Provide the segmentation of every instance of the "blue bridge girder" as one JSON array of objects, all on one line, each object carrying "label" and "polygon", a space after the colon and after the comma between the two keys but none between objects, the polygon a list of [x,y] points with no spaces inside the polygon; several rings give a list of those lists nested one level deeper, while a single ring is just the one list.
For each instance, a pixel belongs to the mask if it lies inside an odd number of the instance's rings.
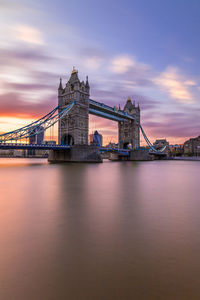
[{"label": "blue bridge girder", "polygon": [[10,141],[15,141],[23,139],[30,138],[30,137],[45,131],[46,130],[51,127],[69,113],[69,112],[73,107],[76,102],[77,101],[73,101],[73,102],[60,112],[58,110],[58,106],[55,108],[49,113],[40,119],[34,122],[16,130],[2,134],[0,136],[0,143],[4,143]]},{"label": "blue bridge girder", "polygon": [[157,151],[149,151],[150,156],[151,155],[160,156],[164,157],[168,155],[167,154],[163,152]]},{"label": "blue bridge girder", "polygon": [[[0,149],[5,150],[68,150],[72,147],[69,145],[58,145],[60,144],[54,145],[50,145],[40,144],[42,145],[33,144],[13,143],[0,143]],[[121,156],[129,156],[130,154],[130,150],[128,149],[123,149],[103,147],[99,147],[99,150],[101,153],[108,152],[116,153]],[[149,151],[149,154],[152,155],[162,156],[166,156],[166,154],[158,151],[157,152],[153,151]]]},{"label": "blue bridge girder", "polygon": [[47,145],[43,144],[39,145],[35,144],[31,144],[13,143],[0,143],[0,149],[9,150],[7,149],[20,150],[65,150],[70,149],[70,145]]},{"label": "blue bridge girder", "polygon": [[120,155],[125,156],[129,156],[130,154],[130,150],[128,149],[110,148],[111,147],[99,147],[99,151],[102,152],[111,152],[118,153]]},{"label": "blue bridge girder", "polygon": [[[0,143],[0,149],[8,150],[68,150],[72,147],[69,145],[47,145],[43,144],[39,145],[35,144],[14,143]],[[98,147],[100,152],[114,152],[119,154],[122,155],[128,156],[130,152],[130,150],[126,149],[111,148],[105,147]]]},{"label": "blue bridge girder", "polygon": [[135,117],[123,111],[112,107],[96,101],[95,101],[91,99],[89,101],[89,113],[94,115],[102,117],[115,121],[136,120],[135,119]]}]

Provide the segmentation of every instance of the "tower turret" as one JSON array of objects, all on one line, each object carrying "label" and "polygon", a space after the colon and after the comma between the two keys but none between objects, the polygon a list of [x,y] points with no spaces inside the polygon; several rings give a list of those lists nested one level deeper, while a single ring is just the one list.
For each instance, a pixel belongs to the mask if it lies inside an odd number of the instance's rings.
[{"label": "tower turret", "polygon": [[77,144],[88,144],[88,130],[89,124],[88,126],[89,118],[89,82],[80,81],[78,76],[78,72],[74,66],[69,79],[61,95],[60,93],[58,98],[59,106],[60,111],[65,108],[73,102],[76,101],[72,110],[68,114],[67,116],[63,118],[59,125],[59,142],[62,144],[68,144],[72,143]]},{"label": "tower turret", "polygon": [[120,148],[125,148],[129,145],[131,144],[133,149],[135,149],[139,148],[140,144],[140,134],[139,130],[140,130],[139,126],[140,122],[140,108],[135,106],[135,100],[132,104],[131,98],[129,96],[124,107],[124,111],[129,114],[135,117],[134,118],[133,120],[128,120],[121,122],[118,123],[119,135],[119,144]]},{"label": "tower turret", "polygon": [[134,110],[134,106],[132,102],[130,97],[128,97],[127,101],[124,107],[124,111],[128,113],[132,114]]},{"label": "tower turret", "polygon": [[63,92],[62,80],[60,77],[60,81],[58,89],[58,95],[61,95]]},{"label": "tower turret", "polygon": [[78,70],[74,69],[76,68],[74,66],[69,80],[69,83],[73,85],[76,84],[80,84],[80,81],[78,77]]},{"label": "tower turret", "polygon": [[88,80],[88,76],[86,76],[86,82],[85,87],[87,92],[89,92],[90,88]]}]

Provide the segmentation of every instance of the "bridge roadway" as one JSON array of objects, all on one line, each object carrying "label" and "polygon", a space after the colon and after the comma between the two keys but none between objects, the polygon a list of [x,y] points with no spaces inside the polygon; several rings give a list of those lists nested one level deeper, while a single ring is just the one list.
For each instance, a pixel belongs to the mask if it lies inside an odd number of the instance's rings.
[{"label": "bridge roadway", "polygon": [[116,121],[133,120],[135,119],[135,117],[123,111],[104,104],[90,99],[89,102],[89,113],[100,117],[106,118],[111,120]]},{"label": "bridge roadway", "polygon": [[[67,150],[71,148],[71,146],[69,145],[44,145],[31,144],[15,143],[0,143],[0,149],[5,150]],[[102,152],[114,152],[119,154],[120,155],[125,156],[129,156],[130,154],[130,149],[122,149],[106,147],[99,147],[99,151]],[[149,153],[151,155],[164,156],[162,157],[166,156],[166,153],[158,152],[160,151],[155,152],[150,150]]]},{"label": "bridge roadway", "polygon": [[[0,149],[9,150],[67,150],[71,148],[71,146],[69,145],[46,145],[40,144],[42,145],[32,144],[14,143],[0,143]],[[125,156],[129,155],[130,150],[128,149],[109,148],[107,147],[99,147],[99,151],[102,152],[116,152],[122,155],[126,155]]]},{"label": "bridge roadway", "polygon": [[0,149],[8,150],[9,149],[29,150],[65,150],[70,149],[70,146],[68,145],[43,145],[31,144],[13,143],[0,143]]},{"label": "bridge roadway", "polygon": [[[69,145],[41,145],[31,144],[13,143],[0,143],[0,149],[5,150],[68,150],[72,147]],[[120,156],[122,157],[126,156],[126,157],[130,156],[130,149],[122,149],[106,147],[99,147],[99,151],[102,153],[108,152],[117,153],[119,157]],[[159,152],[149,151],[149,154],[152,155],[159,157],[165,157],[166,155],[166,153]]]}]

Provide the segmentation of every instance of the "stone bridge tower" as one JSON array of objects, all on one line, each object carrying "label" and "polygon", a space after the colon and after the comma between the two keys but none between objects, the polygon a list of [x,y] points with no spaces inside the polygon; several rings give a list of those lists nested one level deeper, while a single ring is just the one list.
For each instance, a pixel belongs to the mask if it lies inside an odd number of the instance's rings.
[{"label": "stone bridge tower", "polygon": [[80,81],[78,77],[78,70],[73,69],[71,76],[63,89],[61,78],[60,83],[58,90],[58,101],[59,111],[61,111],[75,100],[76,100],[76,103],[69,113],[69,114],[59,121],[58,132],[59,130],[59,144],[80,145],[88,145],[89,116],[89,95],[90,89],[88,81],[88,77],[86,77],[86,83]]},{"label": "stone bridge tower", "polygon": [[140,122],[140,109],[139,104],[136,108],[135,103],[132,103],[131,99],[129,97],[124,107],[124,111],[134,116],[136,120],[129,120],[121,122],[118,123],[118,129],[119,147],[122,148],[127,148],[130,143],[132,145],[132,149],[138,149],[140,146],[140,126],[139,128]]}]

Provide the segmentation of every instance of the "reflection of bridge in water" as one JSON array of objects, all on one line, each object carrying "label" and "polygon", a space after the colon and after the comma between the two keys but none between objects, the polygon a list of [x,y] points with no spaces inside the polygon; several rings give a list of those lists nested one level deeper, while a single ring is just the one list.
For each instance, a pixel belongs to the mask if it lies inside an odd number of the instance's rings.
[{"label": "reflection of bridge in water", "polygon": [[[87,77],[85,82],[80,82],[77,71],[73,70],[70,78],[63,89],[61,79],[58,91],[58,106],[46,115],[38,120],[28,125],[16,130],[0,135],[0,149],[23,149],[46,150],[50,150],[49,160],[52,161],[101,161],[99,152],[109,152],[121,157],[126,157],[131,160],[135,160],[134,156],[139,159],[144,159],[151,154],[158,156],[165,156],[164,148],[158,152],[153,146],[146,135],[140,123],[140,107],[135,105],[129,97],[123,110],[119,108],[110,106],[90,99],[89,94],[90,88]],[[107,148],[88,145],[89,118],[89,114],[115,121],[118,123],[118,148]],[[54,126],[58,122],[58,145],[41,145],[20,143],[20,141],[36,136]],[[148,151],[140,150],[140,129],[149,148]]]}]

